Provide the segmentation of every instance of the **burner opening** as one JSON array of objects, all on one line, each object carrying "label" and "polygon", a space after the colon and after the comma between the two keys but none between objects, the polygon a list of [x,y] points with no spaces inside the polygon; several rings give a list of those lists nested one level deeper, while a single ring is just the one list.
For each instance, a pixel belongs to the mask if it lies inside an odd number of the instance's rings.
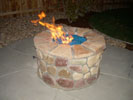
[{"label": "burner opening", "polygon": [[[76,35],[72,35],[73,39],[69,44],[70,45],[76,45],[81,44],[87,40],[85,37],[83,37]],[[56,42],[60,43],[58,44],[63,44],[61,39],[58,38]],[[55,42],[54,38],[53,41]],[[65,35],[68,36],[68,34]]]}]

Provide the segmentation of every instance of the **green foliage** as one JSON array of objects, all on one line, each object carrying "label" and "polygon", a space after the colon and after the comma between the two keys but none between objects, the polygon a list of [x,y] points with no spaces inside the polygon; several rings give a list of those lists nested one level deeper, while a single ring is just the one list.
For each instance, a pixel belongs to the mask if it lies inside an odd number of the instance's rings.
[{"label": "green foliage", "polygon": [[93,3],[94,0],[74,0],[76,1],[68,0],[63,0],[63,3],[64,11],[69,21],[69,22],[73,22],[77,20],[76,19],[80,16],[84,16],[85,13],[89,11],[89,10],[93,5],[94,1]]}]

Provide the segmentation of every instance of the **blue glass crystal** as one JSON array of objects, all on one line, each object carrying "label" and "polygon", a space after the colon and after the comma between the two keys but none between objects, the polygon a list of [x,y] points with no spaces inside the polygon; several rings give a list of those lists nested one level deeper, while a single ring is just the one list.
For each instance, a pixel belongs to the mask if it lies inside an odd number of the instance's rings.
[{"label": "blue glass crystal", "polygon": [[85,37],[83,37],[76,35],[72,35],[73,39],[74,38],[69,44],[70,45],[76,45],[81,44],[87,40]]},{"label": "blue glass crystal", "polygon": [[[83,37],[76,35],[72,35],[73,39],[69,44],[70,45],[76,45],[81,44],[87,40],[85,37]],[[58,38],[57,39],[56,43],[57,41],[57,43],[62,44],[62,40]],[[55,42],[54,38],[53,41]],[[68,36],[68,34],[65,35]]]}]

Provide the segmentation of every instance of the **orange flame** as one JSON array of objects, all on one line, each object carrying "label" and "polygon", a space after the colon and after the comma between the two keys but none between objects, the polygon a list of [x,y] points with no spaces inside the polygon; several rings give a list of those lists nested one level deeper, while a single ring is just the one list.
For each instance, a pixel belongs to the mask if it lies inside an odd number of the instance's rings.
[{"label": "orange flame", "polygon": [[38,14],[39,19],[37,20],[32,20],[31,22],[35,24],[36,26],[37,23],[42,24],[40,25],[47,27],[50,31],[52,36],[52,40],[53,38],[57,43],[59,38],[60,39],[61,39],[63,44],[67,44],[71,42],[73,39],[74,38],[70,35],[67,35],[66,37],[66,33],[63,31],[62,30],[63,26],[60,25],[56,26],[55,23],[55,19],[53,16],[52,20],[53,24],[46,23],[41,21],[42,19],[46,17],[45,13],[44,12],[40,12],[42,13]]}]

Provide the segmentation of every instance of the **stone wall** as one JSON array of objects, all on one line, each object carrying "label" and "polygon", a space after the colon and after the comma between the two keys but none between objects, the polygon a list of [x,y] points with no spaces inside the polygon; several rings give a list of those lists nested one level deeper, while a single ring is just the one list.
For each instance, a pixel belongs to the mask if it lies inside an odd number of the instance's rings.
[{"label": "stone wall", "polygon": [[86,41],[80,45],[73,45],[73,46],[62,44],[58,44],[52,41],[50,37],[50,33],[47,31],[40,33],[36,36],[35,35],[34,41],[37,53],[38,61],[38,76],[47,84],[53,87],[60,88],[67,90],[76,89],[88,86],[89,85],[98,78],[100,70],[100,69],[99,65],[102,58],[102,54],[104,49],[105,49],[105,42],[104,37],[94,32],[93,30],[89,29],[80,28],[70,27],[65,27],[65,31],[66,31],[72,34],[76,34],[80,36],[83,36],[87,38],[87,41]]}]

